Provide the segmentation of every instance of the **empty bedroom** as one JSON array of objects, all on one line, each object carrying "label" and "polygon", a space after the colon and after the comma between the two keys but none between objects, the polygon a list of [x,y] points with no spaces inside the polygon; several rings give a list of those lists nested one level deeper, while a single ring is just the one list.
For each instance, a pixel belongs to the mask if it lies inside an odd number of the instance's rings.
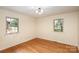
[{"label": "empty bedroom", "polygon": [[78,53],[79,51],[79,7],[77,6],[0,6],[0,53]]}]

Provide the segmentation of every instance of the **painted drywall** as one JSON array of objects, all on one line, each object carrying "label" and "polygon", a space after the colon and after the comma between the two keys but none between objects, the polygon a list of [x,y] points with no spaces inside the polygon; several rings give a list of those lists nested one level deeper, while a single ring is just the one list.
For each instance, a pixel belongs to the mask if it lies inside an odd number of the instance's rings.
[{"label": "painted drywall", "polygon": [[[77,29],[78,33],[78,50],[79,48],[79,18],[77,23],[78,23],[78,31]],[[77,16],[79,17],[79,15]]]},{"label": "painted drywall", "polygon": [[[19,44],[23,42],[25,42],[36,37],[41,38],[47,39],[53,41],[55,41],[63,43],[72,45],[79,46],[79,35],[78,31],[79,27],[78,28],[79,22],[79,12],[66,13],[57,15],[50,16],[37,19],[33,18],[23,14],[8,10],[0,9],[0,50],[2,50],[9,47]],[[6,33],[6,16],[12,17],[19,18],[19,33],[9,34],[11,35],[7,34]],[[53,19],[57,19],[58,18],[63,18],[64,20],[64,32],[54,32],[53,29]]]},{"label": "painted drywall", "polygon": [[[78,23],[79,18],[78,15],[79,17],[79,12],[70,12],[72,13],[67,13],[55,15],[42,18],[36,20],[37,22],[37,26],[36,24],[37,28],[37,37],[50,40],[59,42],[71,45],[78,46],[78,31],[79,33],[78,29],[78,25],[79,21]],[[63,18],[64,22],[63,28],[64,26],[64,32],[54,32],[53,27],[53,21],[54,19],[58,19],[59,18]]]},{"label": "painted drywall", "polygon": [[[29,40],[35,38],[35,27],[34,29],[35,26],[34,20],[35,21],[33,18],[23,14],[12,11],[8,10],[0,9],[0,50],[13,46],[18,44]],[[6,34],[6,16],[11,17],[19,18],[19,32],[18,33],[10,34]]]}]

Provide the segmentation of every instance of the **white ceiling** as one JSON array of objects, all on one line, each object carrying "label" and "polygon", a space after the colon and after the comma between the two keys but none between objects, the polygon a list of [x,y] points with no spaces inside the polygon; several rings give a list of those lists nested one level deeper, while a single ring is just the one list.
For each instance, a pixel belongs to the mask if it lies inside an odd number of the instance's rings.
[{"label": "white ceiling", "polygon": [[[6,9],[18,12],[26,14],[26,15],[38,18],[41,17],[52,15],[63,13],[70,12],[79,11],[79,7],[77,6],[0,6],[0,8]],[[44,11],[44,13],[40,15],[35,13],[35,11],[38,7],[39,9],[39,7],[43,9]]]}]

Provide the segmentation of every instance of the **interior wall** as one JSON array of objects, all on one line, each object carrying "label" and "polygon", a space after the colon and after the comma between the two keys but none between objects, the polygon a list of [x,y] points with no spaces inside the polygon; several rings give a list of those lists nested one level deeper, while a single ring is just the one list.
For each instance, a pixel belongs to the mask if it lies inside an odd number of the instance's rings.
[{"label": "interior wall", "polygon": [[[42,38],[47,39],[53,41],[55,41],[63,43],[72,45],[79,46],[79,30],[78,32],[79,28],[78,26],[79,24],[79,12],[66,13],[57,15],[50,16],[37,19],[35,19],[26,15],[12,11],[8,10],[0,9],[0,50],[13,46],[23,42],[27,41],[36,37],[38,38]],[[19,31],[18,33],[10,34],[6,34],[6,16],[12,17],[19,18]],[[64,20],[64,27],[63,25],[64,29],[64,32],[54,32],[53,29],[53,19],[57,19],[58,18],[63,18]]]},{"label": "interior wall", "polygon": [[[78,23],[79,17],[79,12],[74,12],[70,13],[67,13],[55,15],[41,18],[39,19],[37,19],[37,37],[50,40],[59,42],[71,45],[78,46],[78,39],[79,41],[78,36],[79,34],[77,33],[79,32],[78,29],[79,28],[78,25],[79,21]],[[63,18],[64,22],[63,28],[64,26],[64,32],[54,32],[53,28],[54,30],[53,25],[53,21],[54,19],[58,19],[59,18]]]},{"label": "interior wall", "polygon": [[[77,23],[78,23],[78,31],[77,29],[78,33],[78,50],[79,48],[79,18]],[[78,16],[79,17],[79,13]]]},{"label": "interior wall", "polygon": [[[18,44],[29,40],[35,38],[35,25],[34,21],[35,21],[33,18],[19,13],[8,10],[0,9],[0,50],[13,46]],[[19,18],[19,32],[17,33],[10,34],[6,34],[6,16],[10,17]]]}]

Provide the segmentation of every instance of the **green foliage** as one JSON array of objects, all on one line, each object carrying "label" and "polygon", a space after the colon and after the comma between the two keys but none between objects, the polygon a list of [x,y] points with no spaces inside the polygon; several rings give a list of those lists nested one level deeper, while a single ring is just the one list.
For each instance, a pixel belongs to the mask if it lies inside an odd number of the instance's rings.
[{"label": "green foliage", "polygon": [[18,23],[17,19],[14,19],[14,20],[10,22],[10,27],[18,27]]},{"label": "green foliage", "polygon": [[55,21],[57,22],[54,22],[54,31],[59,32],[63,32],[63,24],[62,19],[56,19]]}]

